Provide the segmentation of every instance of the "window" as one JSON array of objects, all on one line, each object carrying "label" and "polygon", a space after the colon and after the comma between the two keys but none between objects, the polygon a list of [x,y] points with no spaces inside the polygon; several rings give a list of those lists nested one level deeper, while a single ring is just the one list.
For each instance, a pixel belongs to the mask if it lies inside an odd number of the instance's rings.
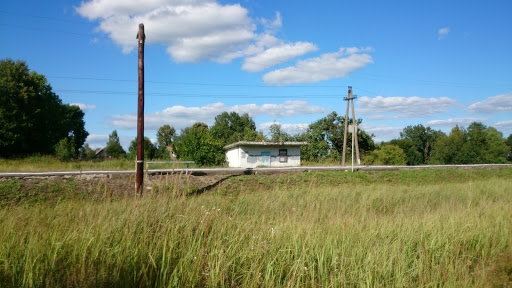
[{"label": "window", "polygon": [[288,162],[287,161],[287,149],[279,149],[279,162],[284,163]]}]

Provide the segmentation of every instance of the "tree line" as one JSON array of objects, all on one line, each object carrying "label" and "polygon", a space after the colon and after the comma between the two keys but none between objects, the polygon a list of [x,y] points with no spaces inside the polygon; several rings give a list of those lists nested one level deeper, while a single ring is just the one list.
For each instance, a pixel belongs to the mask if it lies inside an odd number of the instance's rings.
[{"label": "tree line", "polygon": [[[30,70],[24,61],[0,60],[0,157],[21,157],[35,154],[54,155],[63,160],[93,159],[97,154],[85,141],[89,133],[85,129],[84,114],[79,107],[63,104],[47,82],[44,76]],[[286,133],[279,124],[270,125],[270,135],[264,135],[262,131],[257,131],[255,123],[247,113],[240,115],[235,112],[223,112],[215,117],[214,123],[210,128],[206,123],[199,122],[183,129],[178,133],[170,123],[160,127],[156,135],[157,143],[153,143],[145,136],[144,143],[145,159],[158,159],[167,160],[173,158],[195,161],[198,165],[209,165],[213,166],[225,164],[224,146],[239,141],[270,141],[274,142],[293,141],[308,142],[301,149],[302,161],[322,163],[339,163],[342,159],[345,118],[333,112],[309,125],[305,132],[294,134]],[[512,134],[505,139],[501,133],[493,127],[488,127],[476,121],[467,127],[456,126],[448,134],[420,124],[404,128],[399,138],[380,143],[375,143],[374,136],[359,128],[357,132],[360,151],[363,164],[386,165],[463,164],[494,163],[505,163],[511,160]],[[109,136],[105,151],[110,157],[134,159],[136,154],[136,138],[132,141],[127,152],[122,148],[116,129]],[[356,122],[359,127],[362,123],[362,119],[348,119],[349,123]],[[352,134],[348,133],[347,143],[351,143]],[[348,158],[351,153],[348,146]]]},{"label": "tree line", "polygon": [[[257,131],[255,123],[248,114],[239,115],[235,112],[223,112],[215,117],[215,122],[211,127],[201,122],[196,123],[177,134],[175,128],[167,124],[161,126],[157,133],[157,141],[154,145],[146,136],[144,143],[145,159],[170,159],[170,149],[174,152],[177,159],[194,161],[200,165],[225,165],[224,146],[239,141],[269,141],[274,142],[295,141],[308,142],[301,149],[301,159],[306,162],[327,163],[340,163],[343,151],[344,118],[334,112],[310,124],[306,131],[292,135],[284,132],[279,124],[271,125],[269,135],[264,135],[262,131]],[[449,134],[419,124],[404,128],[399,138],[380,143],[373,142],[374,135],[369,134],[362,129],[358,129],[358,141],[363,164],[374,165],[409,165],[505,163],[512,160],[511,154],[512,146],[512,134],[506,139],[493,127],[488,127],[481,123],[475,121],[466,128],[458,126],[454,127]],[[110,135],[105,149],[108,155],[118,158],[126,157],[132,159],[136,154],[136,138],[131,143],[128,152],[124,151],[119,141],[116,129]],[[348,134],[347,144],[352,142],[352,135]],[[348,146],[347,156],[350,157],[350,148]],[[362,120],[358,118],[357,123],[361,124]]]}]

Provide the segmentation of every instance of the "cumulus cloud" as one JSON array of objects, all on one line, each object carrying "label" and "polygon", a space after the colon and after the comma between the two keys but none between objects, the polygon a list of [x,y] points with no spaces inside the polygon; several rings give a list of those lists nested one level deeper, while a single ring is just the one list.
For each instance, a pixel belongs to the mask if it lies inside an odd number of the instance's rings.
[{"label": "cumulus cloud", "polygon": [[384,114],[388,115],[391,114],[391,117],[400,118],[431,116],[438,113],[444,112],[451,106],[455,105],[456,101],[447,97],[433,98],[423,98],[415,96],[411,97],[386,97],[378,96],[374,98],[363,96],[357,101],[359,112],[367,114]]},{"label": "cumulus cloud", "polygon": [[[192,125],[197,122],[202,122],[212,125],[215,117],[225,111],[229,112],[233,111],[239,114],[248,113],[252,118],[261,115],[268,115],[275,118],[282,117],[289,117],[299,115],[323,113],[324,109],[322,107],[308,104],[307,101],[286,101],[280,104],[267,104],[259,105],[253,104],[237,105],[229,107],[222,103],[218,102],[199,107],[172,106],[160,111],[145,115],[145,129],[152,130],[156,130],[163,125],[170,123],[178,130]],[[136,114],[126,114],[124,115],[116,115],[112,116],[112,125],[119,129],[136,129]]]},{"label": "cumulus cloud", "polygon": [[121,46],[124,52],[128,53],[136,47],[137,43],[135,39],[139,23],[144,23],[147,44],[162,43],[167,46],[167,50],[177,62],[193,62],[205,59],[217,59],[228,53],[242,49],[255,37],[256,26],[248,15],[248,11],[238,4],[222,5],[210,0],[175,1],[167,0],[155,0],[145,1],[142,6],[138,0],[92,0],[87,2],[83,2],[75,9],[80,15],[91,20],[99,20],[99,31],[108,34],[113,41]]},{"label": "cumulus cloud", "polygon": [[512,112],[512,94],[503,94],[501,95],[493,96],[483,101],[474,103],[469,106],[469,111],[472,113],[485,113],[508,112]]},{"label": "cumulus cloud", "polygon": [[[121,46],[124,53],[130,53],[137,45],[136,36],[139,22],[145,24],[146,43],[151,44],[158,43],[167,46],[166,50],[176,62],[197,62],[203,60],[211,60],[224,63],[240,57],[255,57],[247,60],[245,69],[249,71],[258,71],[290,59],[316,49],[315,45],[305,42],[287,43],[272,36],[282,27],[282,19],[280,13],[276,12],[275,19],[253,19],[248,16],[248,10],[239,4],[224,5],[212,0],[193,0],[189,1],[179,0],[155,0],[145,1],[144,5],[140,5],[140,1],[132,0],[93,0],[83,3],[75,9],[80,15],[94,21],[99,21],[98,30],[109,35],[114,42]],[[264,33],[256,33],[258,22],[264,27]],[[252,63],[261,63],[258,69]]]},{"label": "cumulus cloud", "polygon": [[273,84],[282,85],[287,84],[310,83],[327,80],[335,78],[345,77],[350,73],[363,67],[370,63],[373,63],[372,57],[368,53],[372,51],[372,48],[360,48],[353,47],[349,48],[340,48],[338,52],[324,54],[319,57],[311,58],[303,60],[297,62],[295,66],[279,69],[266,73],[263,77],[264,82],[268,84]]},{"label": "cumulus cloud", "polygon": [[443,27],[438,30],[438,40],[441,40],[447,37],[447,36],[450,32],[450,28],[448,27]]},{"label": "cumulus cloud", "polygon": [[[124,53],[130,53],[137,45],[136,36],[139,23],[145,23],[146,44],[164,44],[168,53],[176,62],[197,62],[205,60],[227,63],[237,58],[245,57],[242,69],[251,72],[261,71],[318,49],[315,44],[306,41],[290,42],[279,39],[274,36],[283,25],[281,14],[276,11],[274,19],[254,19],[250,17],[247,9],[238,4],[222,4],[214,0],[148,0],[142,6],[138,0],[86,0],[75,8],[78,14],[90,20],[99,22],[97,30],[108,35],[116,43],[121,46]],[[273,71],[264,75],[264,82],[272,84],[310,83],[345,76],[373,61],[367,48],[341,48],[338,52],[325,54],[317,58],[313,58],[298,62],[295,66]],[[257,26],[264,27],[261,33]]]},{"label": "cumulus cloud", "polygon": [[505,121],[500,121],[494,124],[493,126],[498,129],[510,131],[508,130],[512,130],[512,120],[507,120]]},{"label": "cumulus cloud", "polygon": [[289,123],[270,122],[266,122],[258,125],[257,128],[258,131],[263,131],[267,135],[270,131],[270,126],[274,124],[279,124],[281,127],[281,131],[285,132],[291,135],[294,135],[300,133],[306,132],[309,127],[309,124],[303,123],[295,123],[297,124]]},{"label": "cumulus cloud", "polygon": [[261,71],[267,68],[275,66],[276,64],[283,63],[298,56],[304,55],[309,52],[317,50],[316,45],[308,42],[298,42],[294,43],[283,44],[278,46],[272,47],[256,55],[246,58],[242,67],[245,70],[251,72],[256,72]]},{"label": "cumulus cloud", "polygon": [[94,134],[90,134],[86,139],[86,143],[89,144],[90,148],[94,149],[98,148],[105,147],[107,142],[108,142],[109,136],[107,135]]},{"label": "cumulus cloud", "polygon": [[89,110],[96,109],[96,106],[94,105],[89,105],[81,103],[71,103],[68,105],[77,106],[83,111]]},{"label": "cumulus cloud", "polygon": [[480,118],[449,118],[451,119],[437,120],[431,120],[426,123],[426,125],[431,126],[445,126],[452,127],[457,125],[460,126],[467,126],[472,123],[475,122],[484,122],[488,119]]},{"label": "cumulus cloud", "polygon": [[374,134],[375,136],[374,140],[378,142],[387,141],[394,139],[396,139],[400,137],[400,132],[402,132],[404,127],[389,126],[381,125],[370,125],[362,123],[361,127],[366,133],[370,134]]}]

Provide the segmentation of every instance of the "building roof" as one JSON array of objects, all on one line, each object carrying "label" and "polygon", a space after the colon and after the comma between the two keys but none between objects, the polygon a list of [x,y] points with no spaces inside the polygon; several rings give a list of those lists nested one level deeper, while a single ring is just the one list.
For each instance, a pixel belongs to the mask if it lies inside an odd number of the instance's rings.
[{"label": "building roof", "polygon": [[300,146],[307,145],[307,142],[269,142],[261,141],[263,142],[251,141],[238,141],[240,142],[233,143],[225,146],[224,149],[226,150],[237,147],[242,146],[263,146],[261,147],[268,146]]}]

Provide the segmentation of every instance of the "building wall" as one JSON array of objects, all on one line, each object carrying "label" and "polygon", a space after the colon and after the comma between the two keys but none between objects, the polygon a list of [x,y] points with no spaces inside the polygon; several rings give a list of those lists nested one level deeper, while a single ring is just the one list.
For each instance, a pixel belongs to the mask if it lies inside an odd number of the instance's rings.
[{"label": "building wall", "polygon": [[230,167],[241,167],[240,158],[240,150],[238,146],[227,151],[226,152],[226,158]]},{"label": "building wall", "polygon": [[[270,167],[289,167],[300,166],[300,146],[238,146],[227,151],[226,154],[228,163],[230,167],[253,168],[264,166],[265,162],[264,156],[261,156],[262,152],[270,152]],[[287,149],[287,156],[279,156],[279,149]]]}]

